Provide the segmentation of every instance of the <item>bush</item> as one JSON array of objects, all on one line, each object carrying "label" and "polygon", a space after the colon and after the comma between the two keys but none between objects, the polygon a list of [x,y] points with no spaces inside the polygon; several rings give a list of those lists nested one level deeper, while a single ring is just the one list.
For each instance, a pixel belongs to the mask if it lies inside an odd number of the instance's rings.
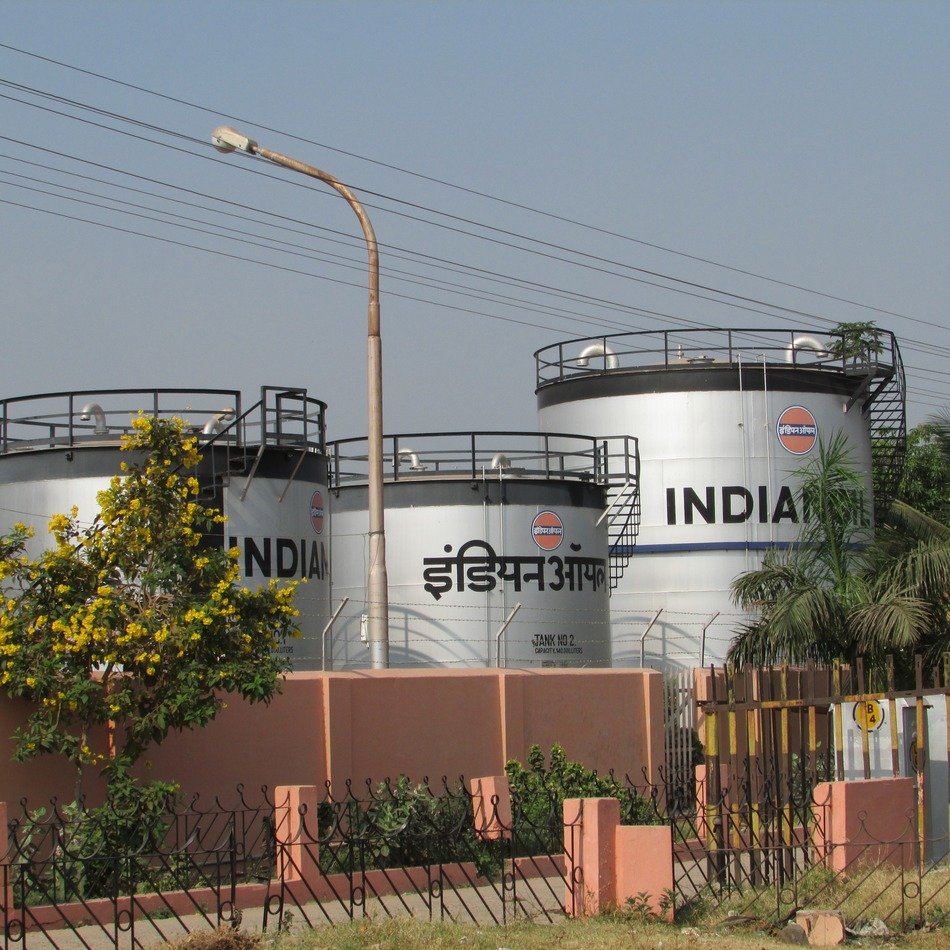
[{"label": "bush", "polygon": [[446,790],[446,794],[438,796],[425,784],[413,785],[406,776],[402,776],[393,784],[381,783],[369,802],[352,799],[321,804],[319,814],[320,865],[325,874],[347,872],[360,869],[420,866],[441,863],[473,861],[481,868],[495,865],[488,857],[485,846],[474,833],[471,799],[465,789]]},{"label": "bush", "polygon": [[613,797],[620,801],[621,824],[633,825],[658,823],[659,818],[651,802],[638,794],[611,774],[601,775],[577,762],[569,761],[563,747],[555,743],[551,749],[549,766],[539,745],[529,748],[527,768],[516,760],[511,760],[505,765],[512,796],[514,835],[531,851],[559,852],[563,845],[563,801],[568,798]]},{"label": "bush", "polygon": [[41,808],[31,813],[16,837],[15,887],[22,893],[25,904],[32,905],[124,895],[154,889],[153,873],[154,855],[162,850],[178,787],[157,781],[140,787],[130,780],[115,786],[112,800],[98,808],[86,809],[84,802],[73,802],[59,808],[47,817],[46,809]]}]

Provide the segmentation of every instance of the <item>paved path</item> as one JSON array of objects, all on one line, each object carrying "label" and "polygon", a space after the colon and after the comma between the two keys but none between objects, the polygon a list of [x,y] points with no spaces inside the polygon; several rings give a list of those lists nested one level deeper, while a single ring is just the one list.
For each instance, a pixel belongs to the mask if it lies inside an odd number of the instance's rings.
[{"label": "paved path", "polygon": [[[354,918],[379,918],[409,916],[422,920],[453,921],[486,925],[529,919],[542,923],[563,917],[564,880],[556,876],[516,882],[515,899],[501,900],[501,882],[475,887],[446,888],[441,898],[415,893],[368,898],[365,908],[355,907]],[[136,917],[133,928],[119,931],[116,939],[120,950],[130,950],[136,943],[149,947],[181,939],[191,932],[212,929],[216,923],[215,914],[195,914],[178,919],[174,917]],[[78,928],[27,932],[24,941],[7,941],[8,950],[106,950],[117,945],[113,930],[86,924]],[[350,919],[348,904],[335,900],[319,903],[314,901],[299,905],[288,902],[282,910],[291,930],[345,923]],[[240,927],[250,933],[261,932],[264,921],[263,907],[244,908]],[[272,911],[267,920],[268,932],[277,928],[279,914]]]}]

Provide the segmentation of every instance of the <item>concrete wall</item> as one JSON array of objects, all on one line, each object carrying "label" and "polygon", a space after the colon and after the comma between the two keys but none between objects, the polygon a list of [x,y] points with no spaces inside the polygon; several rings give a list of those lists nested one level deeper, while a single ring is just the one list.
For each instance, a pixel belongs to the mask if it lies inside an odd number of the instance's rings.
[{"label": "concrete wall", "polygon": [[[529,746],[538,742],[546,752],[555,741],[566,747],[568,756],[602,772],[610,768],[640,780],[643,768],[655,779],[663,756],[663,675],[652,670],[485,670],[411,670],[289,674],[279,697],[269,706],[250,706],[233,699],[207,729],[174,735],[148,755],[140,770],[143,776],[178,781],[184,792],[233,803],[236,785],[243,784],[249,801],[259,796],[259,786],[336,784],[339,788],[347,778],[359,783],[407,774],[414,780],[499,775],[509,757],[524,760]],[[71,769],[51,758],[10,766],[12,743],[6,740],[25,716],[26,707],[3,698],[0,704],[0,801],[16,802],[25,796],[37,804],[55,794],[66,801],[72,798],[73,777]]]}]

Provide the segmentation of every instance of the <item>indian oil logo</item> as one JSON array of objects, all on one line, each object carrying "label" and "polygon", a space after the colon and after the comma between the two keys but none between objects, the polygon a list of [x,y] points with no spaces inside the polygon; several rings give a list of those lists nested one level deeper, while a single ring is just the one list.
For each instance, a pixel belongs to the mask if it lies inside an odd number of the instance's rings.
[{"label": "indian oil logo", "polygon": [[315,491],[311,498],[309,511],[311,524],[314,530],[317,534],[321,534],[324,526],[324,505],[321,491]]},{"label": "indian oil logo", "polygon": [[785,409],[780,415],[776,425],[776,432],[779,443],[792,455],[803,455],[808,453],[816,443],[818,435],[818,428],[815,418],[809,410],[801,406],[793,406]]},{"label": "indian oil logo", "polygon": [[564,533],[563,524],[560,517],[553,511],[546,510],[538,513],[532,521],[532,537],[536,545],[544,551],[553,551],[562,543]]}]

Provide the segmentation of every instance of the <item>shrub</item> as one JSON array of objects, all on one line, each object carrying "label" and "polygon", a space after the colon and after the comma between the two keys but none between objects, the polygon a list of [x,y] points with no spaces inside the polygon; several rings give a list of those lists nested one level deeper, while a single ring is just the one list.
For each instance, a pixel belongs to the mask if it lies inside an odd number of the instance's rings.
[{"label": "shrub", "polygon": [[598,797],[614,797],[620,801],[621,822],[628,825],[657,823],[659,819],[652,803],[611,774],[601,775],[577,762],[569,760],[563,747],[556,743],[551,749],[549,765],[545,763],[545,756],[538,744],[529,748],[527,768],[516,760],[511,760],[505,765],[512,795],[514,833],[528,849],[554,853],[561,850],[563,838],[563,801],[569,798]]}]

